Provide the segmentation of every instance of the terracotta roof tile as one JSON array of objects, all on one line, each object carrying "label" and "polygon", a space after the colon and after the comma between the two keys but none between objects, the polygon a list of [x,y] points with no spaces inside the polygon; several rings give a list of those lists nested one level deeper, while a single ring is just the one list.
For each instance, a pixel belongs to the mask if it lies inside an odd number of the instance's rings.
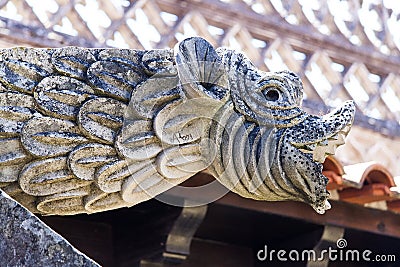
[{"label": "terracotta roof tile", "polygon": [[363,205],[376,202],[386,201],[388,209],[396,212],[400,212],[400,177],[394,177],[387,168],[382,165],[375,162],[367,162],[344,166],[335,157],[329,156],[324,163],[323,173],[329,180],[327,187],[328,190],[336,190],[339,200]]},{"label": "terracotta roof tile", "polygon": [[343,166],[338,159],[337,159],[333,156],[328,156],[325,160],[324,164],[323,165],[323,171],[332,171],[336,173],[341,176],[345,173],[344,172]]},{"label": "terracotta roof tile", "polygon": [[347,188],[338,192],[339,194],[339,199],[345,201],[354,203],[363,204],[379,201],[386,200],[392,200],[392,194],[389,187],[387,185],[380,183],[375,183],[371,184],[365,185],[360,189],[354,188]]},{"label": "terracotta roof tile", "polygon": [[343,167],[341,163],[334,157],[332,156],[328,156],[330,157],[327,157],[323,165],[323,173],[329,180],[327,187],[328,190],[334,190],[343,188],[343,181],[342,176],[344,173]]}]

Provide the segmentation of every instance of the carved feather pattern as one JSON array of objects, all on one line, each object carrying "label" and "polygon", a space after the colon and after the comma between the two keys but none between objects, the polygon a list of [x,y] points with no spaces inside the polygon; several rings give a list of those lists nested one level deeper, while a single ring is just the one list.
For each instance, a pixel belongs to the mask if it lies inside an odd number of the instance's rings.
[{"label": "carved feather pattern", "polygon": [[[130,206],[151,198],[151,194],[159,194],[186,179],[203,167],[196,162],[196,171],[173,173],[174,164],[181,166],[193,163],[182,161],[173,163],[181,148],[173,149],[170,144],[163,143],[155,132],[153,123],[157,113],[166,105],[181,98],[177,85],[179,81],[174,63],[172,50],[143,51],[110,49],[88,49],[69,47],[58,49],[31,49],[25,48],[5,49],[0,51],[0,80],[6,91],[0,93],[0,180],[2,189],[14,196],[33,211],[45,214],[56,214],[67,215],[81,213],[89,213]],[[190,146],[181,149],[187,154],[193,153]],[[135,99],[131,99],[132,93],[138,88]],[[162,73],[162,78],[153,76],[158,73]],[[195,161],[199,162],[198,152]],[[124,116],[130,119],[124,121]]]}]

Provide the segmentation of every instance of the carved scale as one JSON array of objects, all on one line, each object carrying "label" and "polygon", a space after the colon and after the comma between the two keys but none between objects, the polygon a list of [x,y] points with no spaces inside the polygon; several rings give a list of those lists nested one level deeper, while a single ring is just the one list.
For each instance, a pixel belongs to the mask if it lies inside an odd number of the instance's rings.
[{"label": "carved scale", "polygon": [[54,49],[16,48],[0,50],[0,188],[34,212],[50,215],[55,214],[67,215],[81,213],[91,213],[131,206],[151,198],[179,184],[200,171],[207,170],[232,191],[244,197],[265,201],[294,200],[308,203],[321,214],[329,207],[326,188],[327,178],[322,175],[322,163],[327,155],[333,154],[337,146],[342,145],[352,123],[355,109],[352,101],[322,117],[312,116],[301,110],[302,86],[298,77],[291,72],[266,73],[256,69],[242,53],[221,48],[215,49],[202,38],[190,38],[181,42],[172,50],[89,49],[73,47]]}]

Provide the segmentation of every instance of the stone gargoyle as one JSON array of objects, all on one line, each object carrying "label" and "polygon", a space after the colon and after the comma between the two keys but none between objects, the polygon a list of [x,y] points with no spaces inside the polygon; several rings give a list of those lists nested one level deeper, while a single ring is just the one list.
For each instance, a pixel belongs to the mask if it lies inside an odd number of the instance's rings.
[{"label": "stone gargoyle", "polygon": [[186,180],[197,173],[206,170],[231,191],[247,198],[268,201],[293,200],[307,202],[320,214],[329,208],[326,176],[322,176],[322,163],[327,155],[333,154],[338,145],[342,145],[353,121],[355,109],[353,102],[347,102],[327,115],[320,117],[308,114],[301,109],[303,87],[297,74],[286,71],[271,73],[260,71],[241,53],[223,48],[215,49],[202,38],[189,38],[177,44],[174,50],[91,49],[71,47],[49,49],[29,48],[0,49],[0,188],[35,213],[65,215],[81,213],[90,213],[131,206],[154,197]]}]

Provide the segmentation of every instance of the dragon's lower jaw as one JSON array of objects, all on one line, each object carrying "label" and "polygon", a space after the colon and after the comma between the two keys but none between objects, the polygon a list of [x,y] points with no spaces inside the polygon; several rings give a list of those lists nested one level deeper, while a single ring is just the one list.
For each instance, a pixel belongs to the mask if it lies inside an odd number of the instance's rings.
[{"label": "dragon's lower jaw", "polygon": [[[313,156],[313,161],[321,163],[325,163],[324,162],[327,156],[335,154],[337,148],[345,143],[345,138],[350,130],[351,122],[342,129],[336,133],[326,138],[319,142],[309,145],[305,149],[304,147],[300,149],[303,153],[312,154]],[[316,212],[320,214],[324,214],[324,213],[331,208],[330,202],[326,199],[317,203],[310,203],[313,208]],[[321,172],[320,176],[322,176],[321,179],[327,179]],[[326,190],[324,185],[325,192]]]},{"label": "dragon's lower jaw", "polygon": [[325,200],[324,204],[322,205],[315,205],[311,204],[312,208],[319,214],[324,214],[327,210],[331,209],[331,205],[328,200]]},{"label": "dragon's lower jaw", "polygon": [[[351,122],[342,129],[336,133],[328,137],[323,139],[322,141],[307,145],[300,148],[300,151],[307,154],[312,154],[313,158],[313,161],[321,163],[325,163],[324,162],[327,156],[335,154],[337,148],[345,143],[345,138],[350,130]],[[315,203],[309,203],[318,214],[323,214],[332,207],[329,202],[326,198],[329,196],[325,196],[327,197]],[[324,180],[327,179],[321,172],[320,175],[320,179]],[[324,187],[324,191],[326,191],[325,185]]]}]

